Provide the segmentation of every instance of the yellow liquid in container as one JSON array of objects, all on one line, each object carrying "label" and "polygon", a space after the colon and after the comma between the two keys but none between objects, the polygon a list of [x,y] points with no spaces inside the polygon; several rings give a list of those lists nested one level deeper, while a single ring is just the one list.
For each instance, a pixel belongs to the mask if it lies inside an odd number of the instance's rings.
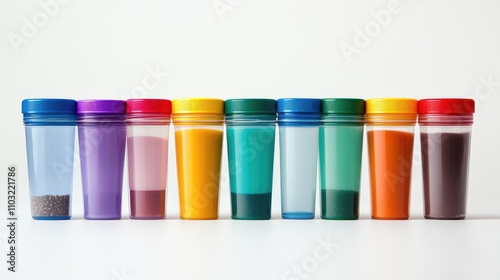
[{"label": "yellow liquid in container", "polygon": [[185,126],[182,128],[176,129],[175,136],[178,182],[180,202],[180,215],[181,219],[205,220],[218,218],[219,185],[221,161],[223,134],[221,130]]}]

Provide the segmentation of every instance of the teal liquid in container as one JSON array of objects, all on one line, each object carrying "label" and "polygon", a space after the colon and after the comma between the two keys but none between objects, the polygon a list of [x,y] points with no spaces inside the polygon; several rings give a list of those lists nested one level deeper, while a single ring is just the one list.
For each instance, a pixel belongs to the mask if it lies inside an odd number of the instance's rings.
[{"label": "teal liquid in container", "polygon": [[320,128],[319,145],[321,193],[321,218],[335,220],[351,220],[359,218],[359,200],[362,148],[364,124],[365,101],[360,99],[336,98],[322,99],[322,125]]},{"label": "teal liquid in container", "polygon": [[232,218],[242,220],[265,220],[271,218],[271,207],[273,172],[276,117],[276,101],[272,99],[230,99],[225,101],[226,129],[231,197]]}]

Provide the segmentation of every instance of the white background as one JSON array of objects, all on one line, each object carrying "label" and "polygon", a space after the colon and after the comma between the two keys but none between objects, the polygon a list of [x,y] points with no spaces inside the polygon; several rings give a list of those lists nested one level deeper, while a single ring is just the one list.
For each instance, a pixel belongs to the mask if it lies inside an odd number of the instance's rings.
[{"label": "white background", "polygon": [[[0,161],[5,179],[7,164],[18,165],[18,273],[7,272],[6,255],[7,233],[6,218],[0,227],[1,279],[313,279],[432,279],[451,280],[500,278],[500,188],[498,181],[500,149],[498,143],[500,96],[500,1],[400,1],[390,19],[380,25],[373,14],[388,8],[388,1],[288,0],[152,1],[89,1],[73,0],[66,4],[52,5],[48,14],[37,1],[0,1],[0,75],[2,143]],[[407,221],[375,221],[370,219],[370,211],[366,142],[363,161],[360,221],[280,220],[278,161],[276,161],[273,200],[273,219],[269,221],[232,221],[230,216],[226,153],[224,157],[220,202],[220,221],[182,221],[178,219],[177,182],[172,140],[170,144],[167,221],[133,221],[128,219],[128,195],[124,196],[123,221],[87,221],[82,219],[83,210],[79,166],[75,166],[73,220],[60,222],[33,221],[30,216],[26,158],[20,101],[30,97],[101,98],[125,99],[134,97],[169,98],[196,96],[227,98],[244,97],[414,97],[473,97],[477,101],[471,158],[468,218],[463,221],[432,221],[423,219],[421,171],[418,136],[416,140],[411,205],[411,219]],[[157,67],[162,73],[148,90],[141,91],[143,80]],[[0,193],[0,217],[6,217],[6,191],[6,187]],[[340,47],[349,44],[357,51],[347,57]],[[368,27],[371,37],[363,42],[358,31]],[[320,246],[327,241],[335,243],[329,251]],[[294,275],[294,265],[303,272]],[[29,30],[27,21],[37,25]]]}]

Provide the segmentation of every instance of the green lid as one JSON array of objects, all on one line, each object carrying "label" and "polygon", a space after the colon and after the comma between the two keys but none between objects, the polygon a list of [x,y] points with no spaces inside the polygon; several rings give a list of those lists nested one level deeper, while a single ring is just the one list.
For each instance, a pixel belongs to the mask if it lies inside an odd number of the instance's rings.
[{"label": "green lid", "polygon": [[276,114],[276,100],[272,99],[229,99],[225,100],[224,109],[226,115],[239,114],[257,114],[255,115],[264,114]]},{"label": "green lid", "polygon": [[357,114],[364,115],[365,111],[365,99],[343,98],[327,98],[322,100],[322,114]]}]

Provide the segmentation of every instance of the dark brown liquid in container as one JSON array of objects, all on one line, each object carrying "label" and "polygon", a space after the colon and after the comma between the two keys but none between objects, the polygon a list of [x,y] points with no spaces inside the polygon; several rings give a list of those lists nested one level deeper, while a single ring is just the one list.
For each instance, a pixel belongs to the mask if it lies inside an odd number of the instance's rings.
[{"label": "dark brown liquid in container", "polygon": [[464,219],[466,214],[468,175],[470,144],[470,133],[421,133],[421,137],[423,172],[425,214],[425,218],[436,219]]}]

